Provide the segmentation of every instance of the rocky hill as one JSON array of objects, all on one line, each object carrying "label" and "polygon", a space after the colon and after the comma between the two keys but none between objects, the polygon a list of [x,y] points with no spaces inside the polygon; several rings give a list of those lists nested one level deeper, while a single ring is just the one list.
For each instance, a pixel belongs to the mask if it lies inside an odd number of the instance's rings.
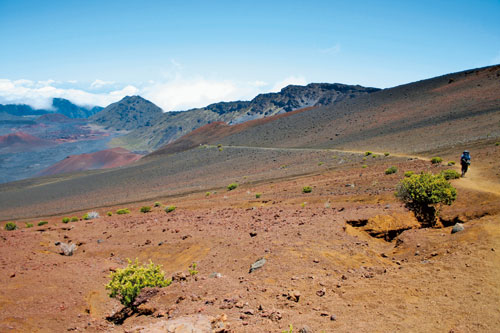
[{"label": "rocky hill", "polygon": [[[148,126],[141,126],[125,136],[114,140],[114,145],[141,151],[151,151],[163,145],[174,141],[178,138],[200,127],[213,122],[220,121],[230,124],[238,124],[254,119],[258,119],[288,112],[306,107],[331,105],[375,92],[380,89],[340,84],[314,83],[305,86],[287,86],[277,93],[260,94],[250,101],[221,102],[209,105],[203,108],[194,109],[182,112],[167,112],[156,118],[156,113],[149,118],[155,120]],[[130,125],[125,129],[133,129],[132,119],[126,118],[116,124],[115,127],[128,119]],[[98,122],[113,127],[112,121],[117,121],[110,118],[105,122]],[[93,117],[97,119],[104,111]]]},{"label": "rocky hill", "polygon": [[126,96],[121,100],[108,106],[98,113],[90,118],[91,121],[95,123],[109,128],[113,128],[119,130],[137,130],[143,127],[149,127],[153,125],[162,114],[162,109],[149,101],[139,96]]},{"label": "rocky hill", "polygon": [[102,107],[97,106],[91,107],[78,106],[66,99],[60,98],[53,98],[52,103],[52,109],[33,109],[31,106],[23,104],[14,104],[0,105],[0,112],[4,112],[16,116],[38,116],[46,114],[56,113],[62,114],[70,118],[87,118],[93,115],[102,110]]}]

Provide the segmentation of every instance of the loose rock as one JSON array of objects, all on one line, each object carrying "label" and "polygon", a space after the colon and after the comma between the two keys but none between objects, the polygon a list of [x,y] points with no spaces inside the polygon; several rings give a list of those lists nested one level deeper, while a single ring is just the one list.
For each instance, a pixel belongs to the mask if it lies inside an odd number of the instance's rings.
[{"label": "loose rock", "polygon": [[464,230],[464,228],[462,224],[460,223],[456,223],[453,227],[451,233],[453,234]]}]

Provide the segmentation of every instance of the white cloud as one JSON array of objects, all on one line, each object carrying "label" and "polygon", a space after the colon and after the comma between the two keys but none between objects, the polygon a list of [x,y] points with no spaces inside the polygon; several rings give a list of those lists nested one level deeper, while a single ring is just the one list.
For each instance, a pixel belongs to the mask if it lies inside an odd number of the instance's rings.
[{"label": "white cloud", "polygon": [[330,55],[334,55],[340,53],[341,49],[341,45],[338,43],[336,43],[336,44],[330,47],[322,49],[320,49],[320,52],[326,54]]},{"label": "white cloud", "polygon": [[[78,105],[91,106],[99,105],[104,107],[119,100],[128,95],[140,95],[156,104],[165,111],[179,111],[204,106],[222,101],[250,100],[260,93],[272,91],[278,91],[289,84],[303,85],[307,83],[304,77],[298,76],[291,76],[273,84],[260,80],[239,82],[241,81],[210,79],[200,76],[186,78],[178,74],[172,78],[165,78],[161,81],[148,81],[138,86],[130,85],[125,86],[109,81],[96,80],[86,89],[79,89],[72,85],[68,85],[69,81],[61,82],[52,80],[42,81],[0,79],[0,104],[27,104],[37,109],[50,109],[52,105],[52,98],[57,97],[67,99]],[[108,86],[106,91],[96,91],[97,87]],[[112,87],[121,87],[111,91]]]},{"label": "white cloud", "polygon": [[91,83],[90,88],[94,89],[98,89],[103,87],[107,85],[112,85],[116,83],[113,81],[106,81],[98,79],[95,80],[95,81]]},{"label": "white cloud", "polygon": [[135,87],[130,85],[118,90],[113,91],[106,93],[92,93],[79,89],[66,89],[53,86],[56,82],[53,80],[33,82],[29,80],[19,80],[13,81],[6,79],[0,79],[0,104],[27,104],[36,109],[49,109],[52,105],[52,98],[57,97],[67,99],[78,105],[84,105],[93,106],[95,105],[106,106],[122,98],[127,95],[134,95],[140,91]]},{"label": "white cloud", "polygon": [[279,82],[275,83],[271,91],[276,92],[278,92],[283,88],[289,85],[306,85],[307,83],[306,79],[304,77],[300,76],[290,76]]}]

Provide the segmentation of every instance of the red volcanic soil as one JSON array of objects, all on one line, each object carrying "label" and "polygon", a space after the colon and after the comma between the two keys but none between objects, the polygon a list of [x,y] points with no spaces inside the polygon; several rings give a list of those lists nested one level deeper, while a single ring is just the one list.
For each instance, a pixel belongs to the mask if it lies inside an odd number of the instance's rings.
[{"label": "red volcanic soil", "polygon": [[127,165],[139,160],[143,156],[141,155],[132,153],[124,148],[114,148],[100,151],[93,153],[68,156],[67,158],[53,165],[39,173],[39,176],[55,175],[56,174],[97,169],[104,169],[120,167]]},{"label": "red volcanic soil", "polygon": [[27,149],[44,146],[50,145],[55,143],[50,141],[38,138],[29,134],[22,132],[17,132],[9,134],[0,137],[0,148],[6,148],[18,150]]}]

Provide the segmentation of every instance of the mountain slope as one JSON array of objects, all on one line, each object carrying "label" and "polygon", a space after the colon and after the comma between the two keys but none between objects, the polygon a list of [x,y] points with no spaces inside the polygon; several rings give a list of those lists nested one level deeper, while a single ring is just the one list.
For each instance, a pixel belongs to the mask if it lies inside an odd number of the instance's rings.
[{"label": "mountain slope", "polygon": [[91,121],[95,123],[109,128],[113,128],[119,130],[134,130],[143,127],[150,127],[162,113],[162,111],[159,107],[147,100],[139,96],[126,96],[121,100],[108,106],[90,118]]},{"label": "mountain slope", "polygon": [[45,146],[54,145],[55,143],[51,141],[38,138],[32,135],[22,132],[16,132],[6,135],[0,136],[0,149],[6,149],[10,152],[29,150]]},{"label": "mountain slope", "polygon": [[82,154],[69,156],[65,159],[40,172],[37,176],[43,176],[80,171],[99,169],[105,169],[125,166],[134,162],[140,159],[143,155],[134,154],[123,148],[112,148],[114,149],[109,149],[87,154]]},{"label": "mountain slope", "polygon": [[205,107],[182,112],[167,112],[156,118],[152,126],[144,127],[135,130],[123,137],[114,140],[114,145],[121,146],[136,150],[143,150],[150,151],[169,143],[186,134],[202,126],[212,122],[221,121],[231,124],[237,124],[254,119],[258,119],[292,111],[298,109],[313,106],[332,105],[339,102],[372,93],[380,89],[339,84],[313,83],[306,86],[287,86],[277,93],[262,94],[249,101],[222,102],[209,105]]}]

